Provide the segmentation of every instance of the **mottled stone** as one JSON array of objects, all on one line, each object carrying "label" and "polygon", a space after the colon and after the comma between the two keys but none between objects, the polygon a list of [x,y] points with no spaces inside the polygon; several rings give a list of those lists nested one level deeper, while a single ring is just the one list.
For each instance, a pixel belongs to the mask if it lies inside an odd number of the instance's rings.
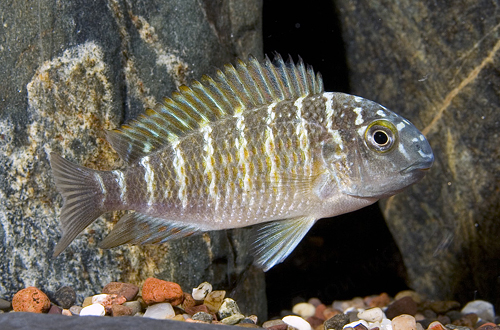
[{"label": "mottled stone", "polygon": [[211,312],[215,313],[218,311],[224,300],[226,292],[223,290],[214,290],[208,294],[204,301],[204,305],[206,305],[210,311]]},{"label": "mottled stone", "polygon": [[117,304],[113,304],[110,309],[110,312],[111,316],[115,317],[122,316],[131,316],[135,314],[133,309],[127,306]]},{"label": "mottled stone", "polygon": [[402,314],[406,314],[414,316],[416,314],[417,310],[417,305],[413,300],[411,297],[407,296],[395,301],[388,306],[386,311],[385,312],[385,316],[386,314],[387,318],[392,319],[397,316]]},{"label": "mottled stone", "polygon": [[64,309],[68,309],[69,308],[75,303],[76,299],[76,294],[75,290],[71,287],[67,286],[63,286],[56,291],[54,295],[55,304],[56,303]]},{"label": "mottled stone", "polygon": [[130,283],[116,282],[112,282],[108,284],[102,289],[102,293],[107,294],[115,294],[118,296],[124,296],[128,302],[134,300],[138,293],[139,289],[136,285]]},{"label": "mottled stone", "polygon": [[179,284],[154,278],[148,278],[144,283],[142,289],[142,297],[146,303],[149,305],[154,303],[167,302],[174,306],[179,305],[184,297],[183,292]]},{"label": "mottled stone", "polygon": [[345,314],[338,314],[328,319],[324,322],[324,330],[330,330],[328,329],[337,330],[342,330],[345,325],[349,323],[349,316]]},{"label": "mottled stone", "polygon": [[497,222],[500,211],[500,171],[498,133],[500,129],[500,103],[498,99],[500,60],[500,42],[498,38],[498,4],[494,2],[469,0],[452,3],[425,0],[389,2],[358,0],[334,1],[339,14],[349,69],[350,91],[354,94],[375,100],[407,118],[426,135],[433,149],[436,161],[423,180],[398,195],[381,201],[381,210],[402,254],[408,275],[410,287],[432,299],[467,301],[473,292],[500,307],[500,286],[496,285],[500,267],[498,260],[500,253],[500,227]]},{"label": "mottled stone", "polygon": [[74,305],[69,308],[69,311],[73,314],[71,315],[75,315],[78,316],[83,308],[82,306],[78,306]]},{"label": "mottled stone", "polygon": [[[253,259],[248,253],[249,240],[248,229],[237,230],[232,234],[217,232],[185,238],[160,245],[139,246],[125,245],[115,249],[101,250],[96,247],[122,214],[107,214],[90,226],[57,258],[52,257],[53,248],[62,235],[59,220],[62,198],[56,191],[47,156],[52,151],[60,153],[71,161],[96,169],[106,170],[119,168],[124,165],[105,140],[104,132],[132,119],[172,93],[179,85],[215,72],[215,68],[251,53],[262,58],[262,0],[225,0],[220,2],[189,0],[169,0],[156,3],[145,1],[127,3],[123,1],[99,2],[87,0],[61,2],[41,0],[34,7],[22,2],[0,1],[2,24],[0,55],[0,79],[9,82],[2,87],[0,113],[0,238],[3,250],[0,259],[0,292],[10,295],[1,297],[8,300],[27,283],[36,283],[49,293],[69,284],[75,289],[79,303],[87,294],[100,292],[103,284],[115,281],[141,283],[148,277],[155,276],[184,284],[186,288],[197,286],[202,278],[217,287],[227,286],[227,278],[241,278],[235,299],[245,297],[245,308],[265,318],[266,306],[257,302],[265,300],[264,274],[250,265]],[[232,262],[214,264],[213,256]]]},{"label": "mottled stone", "polygon": [[195,306],[197,303],[193,298],[191,294],[183,292],[183,301],[181,305],[181,306],[184,310],[187,308],[189,308]]},{"label": "mottled stone", "polygon": [[46,294],[37,288],[33,287],[29,287],[19,291],[14,295],[12,302],[12,307],[14,311],[19,312],[24,312],[43,313],[47,312],[50,308],[50,301]]},{"label": "mottled stone", "polygon": [[211,314],[204,312],[198,312],[193,315],[192,314],[192,319],[202,321],[207,323],[211,323],[213,319],[212,314]]},{"label": "mottled stone", "polygon": [[229,298],[225,298],[222,303],[218,311],[218,315],[221,320],[235,314],[241,314],[239,308],[237,304],[233,299]]},{"label": "mottled stone", "polygon": [[238,323],[246,317],[244,315],[239,313],[235,313],[220,320],[221,323],[223,324],[230,325],[234,325]]}]

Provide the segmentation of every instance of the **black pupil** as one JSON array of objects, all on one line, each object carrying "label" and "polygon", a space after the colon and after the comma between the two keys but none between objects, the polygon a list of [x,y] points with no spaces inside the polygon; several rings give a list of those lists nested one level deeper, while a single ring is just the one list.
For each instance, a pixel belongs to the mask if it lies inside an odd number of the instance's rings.
[{"label": "black pupil", "polygon": [[385,145],[388,141],[388,137],[386,133],[382,131],[376,131],[373,136],[374,141],[378,144],[381,145]]}]

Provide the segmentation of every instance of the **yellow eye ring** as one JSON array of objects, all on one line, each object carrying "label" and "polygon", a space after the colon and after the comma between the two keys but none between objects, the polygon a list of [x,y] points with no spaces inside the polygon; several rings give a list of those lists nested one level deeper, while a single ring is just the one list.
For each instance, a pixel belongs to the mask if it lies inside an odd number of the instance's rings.
[{"label": "yellow eye ring", "polygon": [[392,150],[397,141],[398,136],[397,134],[397,130],[394,125],[390,122],[386,120],[376,120],[370,124],[367,128],[365,132],[365,141],[369,148],[375,151],[380,153],[384,153]]}]

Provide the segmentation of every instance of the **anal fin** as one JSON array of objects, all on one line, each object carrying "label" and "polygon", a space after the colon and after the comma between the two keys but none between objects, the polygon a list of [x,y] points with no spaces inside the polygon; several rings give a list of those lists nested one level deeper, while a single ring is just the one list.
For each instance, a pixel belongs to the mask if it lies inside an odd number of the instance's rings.
[{"label": "anal fin", "polygon": [[99,248],[112,248],[126,243],[135,245],[144,244],[156,244],[163,243],[169,240],[175,239],[191,235],[202,230],[192,225],[171,222],[162,218],[156,218],[136,212],[130,213],[122,217],[114,227],[110,234],[99,244]]},{"label": "anal fin", "polygon": [[253,247],[254,264],[266,271],[275,265],[282,262],[296,247],[316,221],[315,217],[306,216],[269,222],[256,226],[254,234],[255,239]]}]

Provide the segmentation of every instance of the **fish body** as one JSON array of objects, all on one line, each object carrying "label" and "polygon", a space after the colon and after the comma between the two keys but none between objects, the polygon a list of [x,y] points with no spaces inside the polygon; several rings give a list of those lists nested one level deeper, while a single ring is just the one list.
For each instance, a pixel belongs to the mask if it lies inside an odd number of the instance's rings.
[{"label": "fish body", "polygon": [[246,62],[239,61],[236,67],[227,64],[224,72],[218,71],[215,79],[205,76],[190,87],[182,86],[171,98],[131,123],[107,134],[108,141],[127,163],[127,168],[110,171],[96,171],[71,163],[53,152],[50,156],[56,185],[65,200],[60,216],[63,235],[55,250],[55,256],[63,251],[80,232],[103,213],[116,210],[134,210],[122,217],[100,246],[108,248],[127,243],[135,244],[158,243],[196,233],[256,225],[254,250],[255,263],[266,270],[285,259],[317,220],[353,211],[392,195],[421,179],[433,162],[433,153],[425,137],[408,121],[377,103],[349,94],[324,92],[321,77],[301,63],[285,62],[279,57],[272,63],[267,57],[262,63],[252,57]]}]

